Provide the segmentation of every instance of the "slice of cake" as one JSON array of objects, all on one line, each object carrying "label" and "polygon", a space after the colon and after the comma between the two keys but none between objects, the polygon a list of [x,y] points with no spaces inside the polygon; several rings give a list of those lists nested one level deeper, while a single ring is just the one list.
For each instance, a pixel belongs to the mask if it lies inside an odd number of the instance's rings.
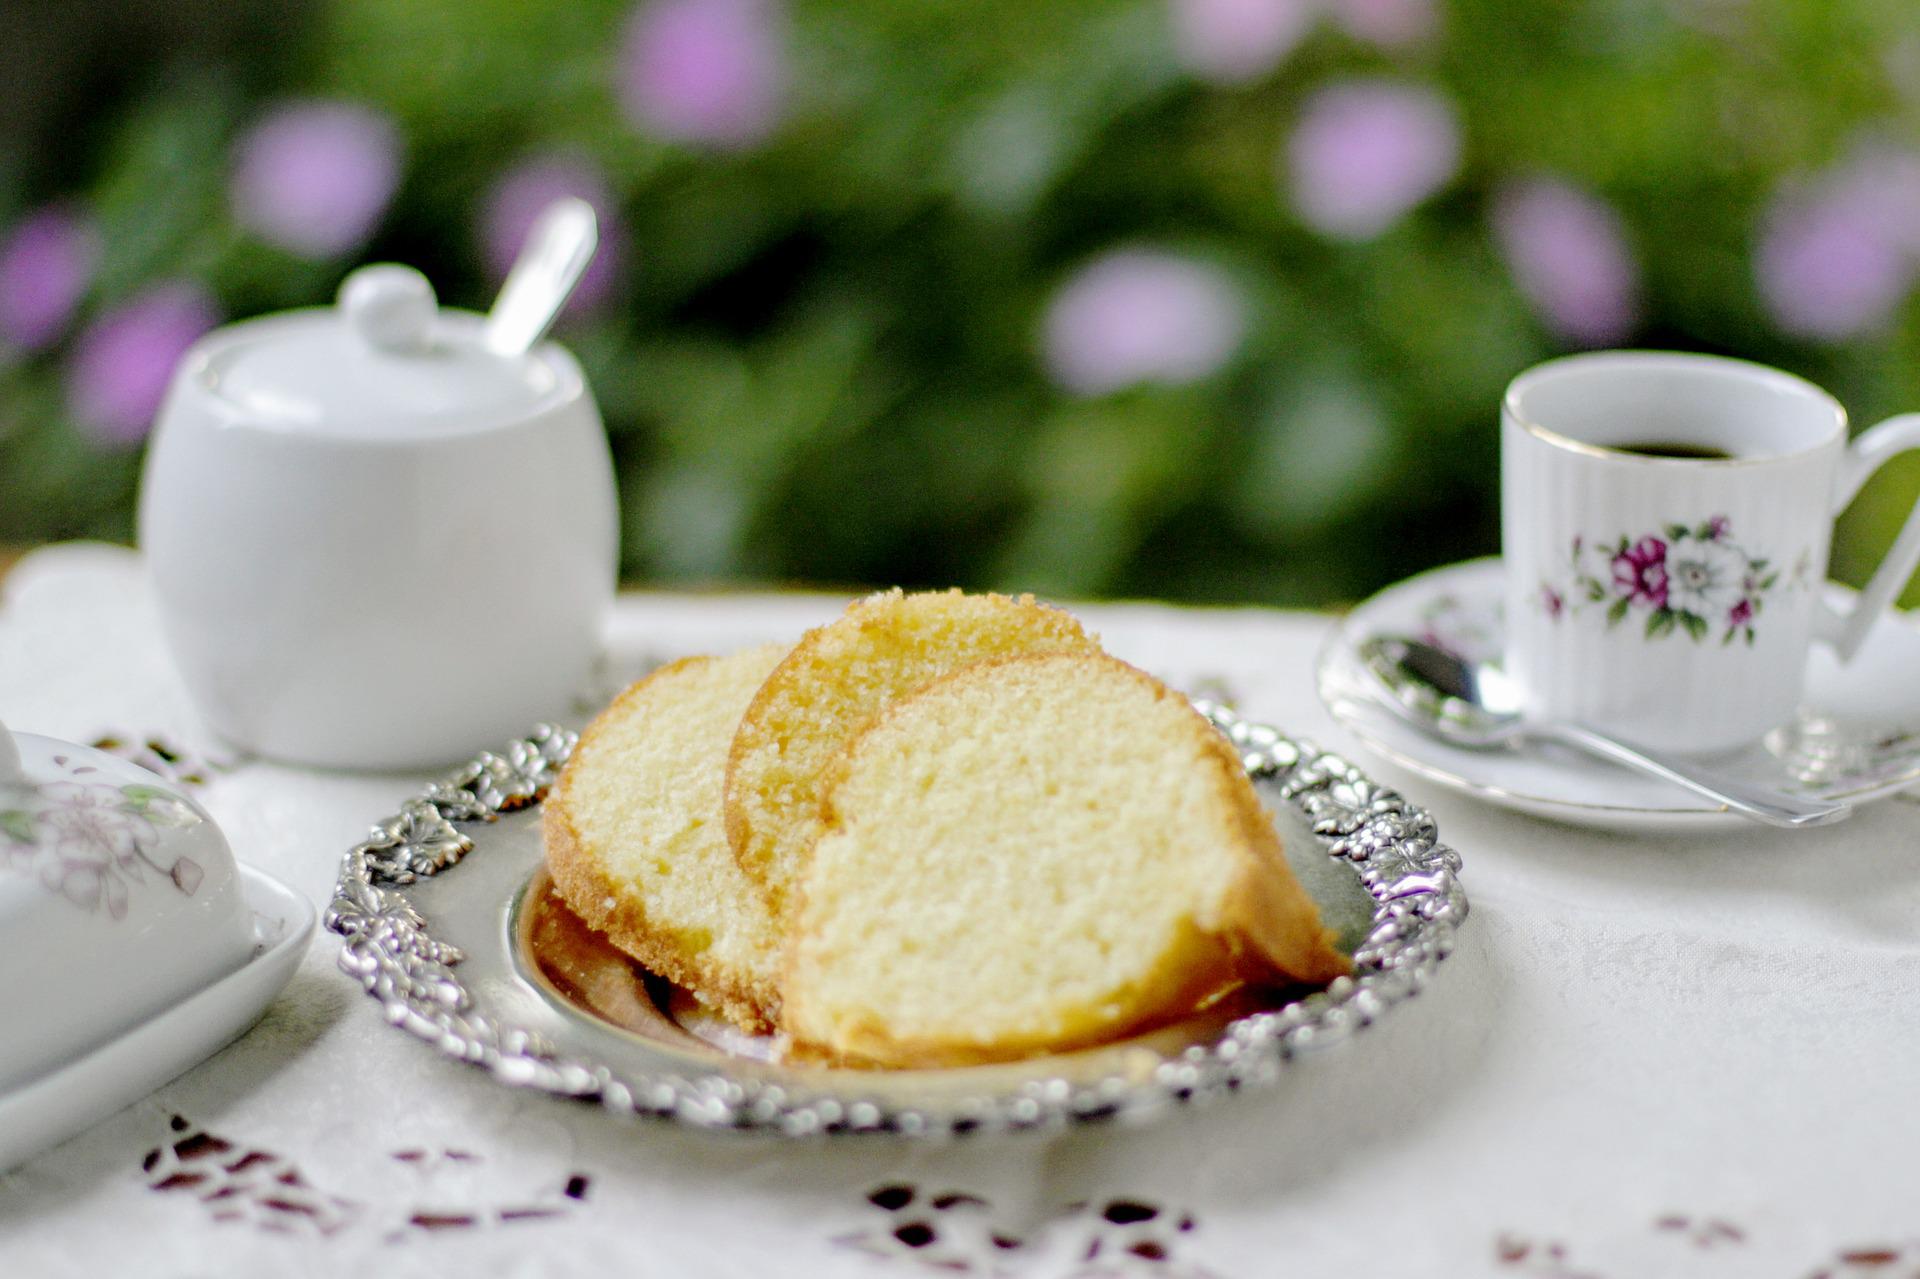
[{"label": "slice of cake", "polygon": [[543,807],[543,831],[547,860],[556,888],[576,914],[653,972],[678,983],[746,1029],[766,1029],[777,1018],[780,933],[757,888],[742,874],[725,838],[721,799],[726,753],[740,716],[786,648],[770,644],[723,658],[691,657],[662,668],[628,688],[588,726]]},{"label": "slice of cake", "polygon": [[798,1047],[896,1067],[994,1060],[1092,1044],[1183,1015],[1242,981],[1323,983],[1350,969],[1284,861],[1277,833],[1229,744],[1181,697],[1134,667],[1102,655],[1013,657],[969,666],[886,708],[826,770],[824,827],[804,871],[783,970],[783,1026]]},{"label": "slice of cake", "polygon": [[787,917],[789,892],[820,830],[820,772],[881,707],[945,674],[990,657],[1047,652],[1099,653],[1098,645],[1068,613],[1021,598],[958,592],[904,594],[897,589],[856,602],[835,622],[807,633],[767,679],[742,718],[728,757],[725,796],[727,835],[740,865],[763,889],[777,919]]}]

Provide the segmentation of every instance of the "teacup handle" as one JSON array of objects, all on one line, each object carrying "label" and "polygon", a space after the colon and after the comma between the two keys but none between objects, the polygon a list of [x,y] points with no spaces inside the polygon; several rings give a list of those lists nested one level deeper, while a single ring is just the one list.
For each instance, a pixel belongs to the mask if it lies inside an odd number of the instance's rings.
[{"label": "teacup handle", "polygon": [[[1816,636],[1830,644],[1844,662],[1854,656],[1872,625],[1902,591],[1920,560],[1920,504],[1916,505],[1889,551],[1849,609],[1842,611],[1822,603],[1816,616]],[[1850,503],[1873,474],[1896,455],[1920,447],[1920,412],[1890,418],[1870,428],[1849,445],[1838,475],[1831,509],[1836,515]]]}]

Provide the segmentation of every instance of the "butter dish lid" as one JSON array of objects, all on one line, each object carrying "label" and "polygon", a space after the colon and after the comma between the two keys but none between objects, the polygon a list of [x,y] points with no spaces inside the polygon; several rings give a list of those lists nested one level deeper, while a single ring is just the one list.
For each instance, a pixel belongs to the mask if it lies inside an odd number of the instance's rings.
[{"label": "butter dish lid", "polygon": [[497,354],[482,341],[483,316],[439,307],[427,278],[409,267],[384,264],[359,268],[345,279],[334,307],[289,311],[236,325],[215,335],[198,373],[204,386],[252,423],[290,430],[336,430],[401,437],[444,434],[488,422],[512,421],[538,413],[562,386],[563,365],[539,349],[523,356]]},{"label": "butter dish lid", "polygon": [[243,965],[251,951],[251,933],[235,860],[223,833],[202,807],[156,774],[102,750],[37,735],[11,734],[0,724],[0,968],[21,978],[0,984],[0,1095],[51,1070]]}]

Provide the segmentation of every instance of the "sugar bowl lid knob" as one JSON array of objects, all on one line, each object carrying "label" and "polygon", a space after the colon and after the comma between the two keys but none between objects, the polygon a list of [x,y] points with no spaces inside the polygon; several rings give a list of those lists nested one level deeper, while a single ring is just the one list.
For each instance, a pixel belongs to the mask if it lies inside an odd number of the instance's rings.
[{"label": "sugar bowl lid knob", "polygon": [[396,264],[380,264],[359,268],[348,275],[339,292],[338,303],[348,325],[374,350],[390,354],[409,354],[426,350],[431,345],[437,317],[437,300],[430,282],[416,269]]}]

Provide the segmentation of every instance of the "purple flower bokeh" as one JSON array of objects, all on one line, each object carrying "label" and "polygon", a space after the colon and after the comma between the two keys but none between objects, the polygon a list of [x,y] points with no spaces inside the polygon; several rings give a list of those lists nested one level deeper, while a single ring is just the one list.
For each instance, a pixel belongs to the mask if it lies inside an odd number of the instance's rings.
[{"label": "purple flower bokeh", "polygon": [[1880,225],[1881,233],[1905,252],[1920,258],[1920,150],[1873,140],[1857,143],[1829,181],[1837,196],[1855,205],[1865,218]]},{"label": "purple flower bokeh", "polygon": [[1920,152],[1869,143],[1857,147],[1839,166],[1814,178],[1791,181],[1781,187],[1763,215],[1754,268],[1760,295],[1773,319],[1784,332],[1833,342],[1883,326],[1912,288],[1920,265]]},{"label": "purple flower bokeh", "polygon": [[387,116],[367,107],[349,102],[310,100],[286,103],[269,112],[242,137],[236,147],[230,194],[237,220],[263,240],[296,255],[315,260],[336,258],[360,246],[370,237],[398,185],[402,165],[399,134]]},{"label": "purple flower bokeh", "polygon": [[1500,192],[1495,201],[1492,218],[1496,240],[1520,289],[1550,329],[1566,339],[1589,347],[1616,343],[1632,331],[1638,319],[1639,271],[1617,213],[1607,203],[1556,178],[1535,178],[1513,184]]},{"label": "purple flower bokeh", "polygon": [[70,209],[49,205],[19,222],[0,246],[0,340],[21,351],[36,351],[57,339],[66,328],[91,279],[99,254],[99,235],[91,219]]},{"label": "purple flower bokeh", "polygon": [[68,371],[67,395],[69,408],[80,427],[104,442],[133,445],[145,436],[160,405],[176,365],[194,341],[217,324],[220,316],[214,300],[202,286],[192,281],[172,281],[153,286],[95,319],[79,336]]},{"label": "purple flower bokeh", "polygon": [[1353,37],[1385,49],[1400,49],[1419,44],[1432,38],[1438,31],[1439,15],[1435,0],[1332,0],[1331,8],[1335,22]]},{"label": "purple flower bokeh", "polygon": [[496,280],[505,278],[540,213],[555,200],[572,195],[592,205],[598,220],[599,247],[566,306],[569,313],[584,313],[603,303],[610,294],[625,256],[624,234],[617,216],[616,205],[603,172],[591,159],[573,152],[552,152],[523,160],[501,177],[485,198],[480,215],[480,237],[485,263]]},{"label": "purple flower bokeh", "polygon": [[1340,81],[1319,90],[1309,99],[1284,151],[1286,178],[1295,211],[1304,222],[1325,235],[1344,240],[1374,239],[1446,183],[1458,168],[1461,142],[1454,111],[1444,97],[1426,87],[1376,79]]},{"label": "purple flower bokeh", "polygon": [[1242,341],[1246,322],[1245,305],[1238,290],[1222,271],[1206,263],[1162,250],[1137,248],[1108,251],[1082,267],[1058,289],[1043,320],[1042,343],[1045,362],[1052,379],[1068,392],[1085,396],[1101,395],[1143,382],[1179,384],[1201,379],[1221,368]]},{"label": "purple flower bokeh", "polygon": [[1774,320],[1783,331],[1803,337],[1830,340],[1844,339],[1885,324],[1906,293],[1913,277],[1913,264],[1877,218],[1853,201],[1830,191],[1790,191],[1779,195],[1767,213],[1755,265],[1760,294]]},{"label": "purple flower bokeh", "polygon": [[743,149],[764,140],[778,124],[784,109],[789,79],[784,13],[770,0],[646,0],[630,19],[619,61],[617,93],[626,116],[635,127],[664,139],[723,149]]},{"label": "purple flower bokeh", "polygon": [[1318,0],[1171,0],[1170,16],[1175,52],[1182,65],[1203,79],[1222,84],[1244,83],[1270,73],[1297,46],[1318,14]]}]

